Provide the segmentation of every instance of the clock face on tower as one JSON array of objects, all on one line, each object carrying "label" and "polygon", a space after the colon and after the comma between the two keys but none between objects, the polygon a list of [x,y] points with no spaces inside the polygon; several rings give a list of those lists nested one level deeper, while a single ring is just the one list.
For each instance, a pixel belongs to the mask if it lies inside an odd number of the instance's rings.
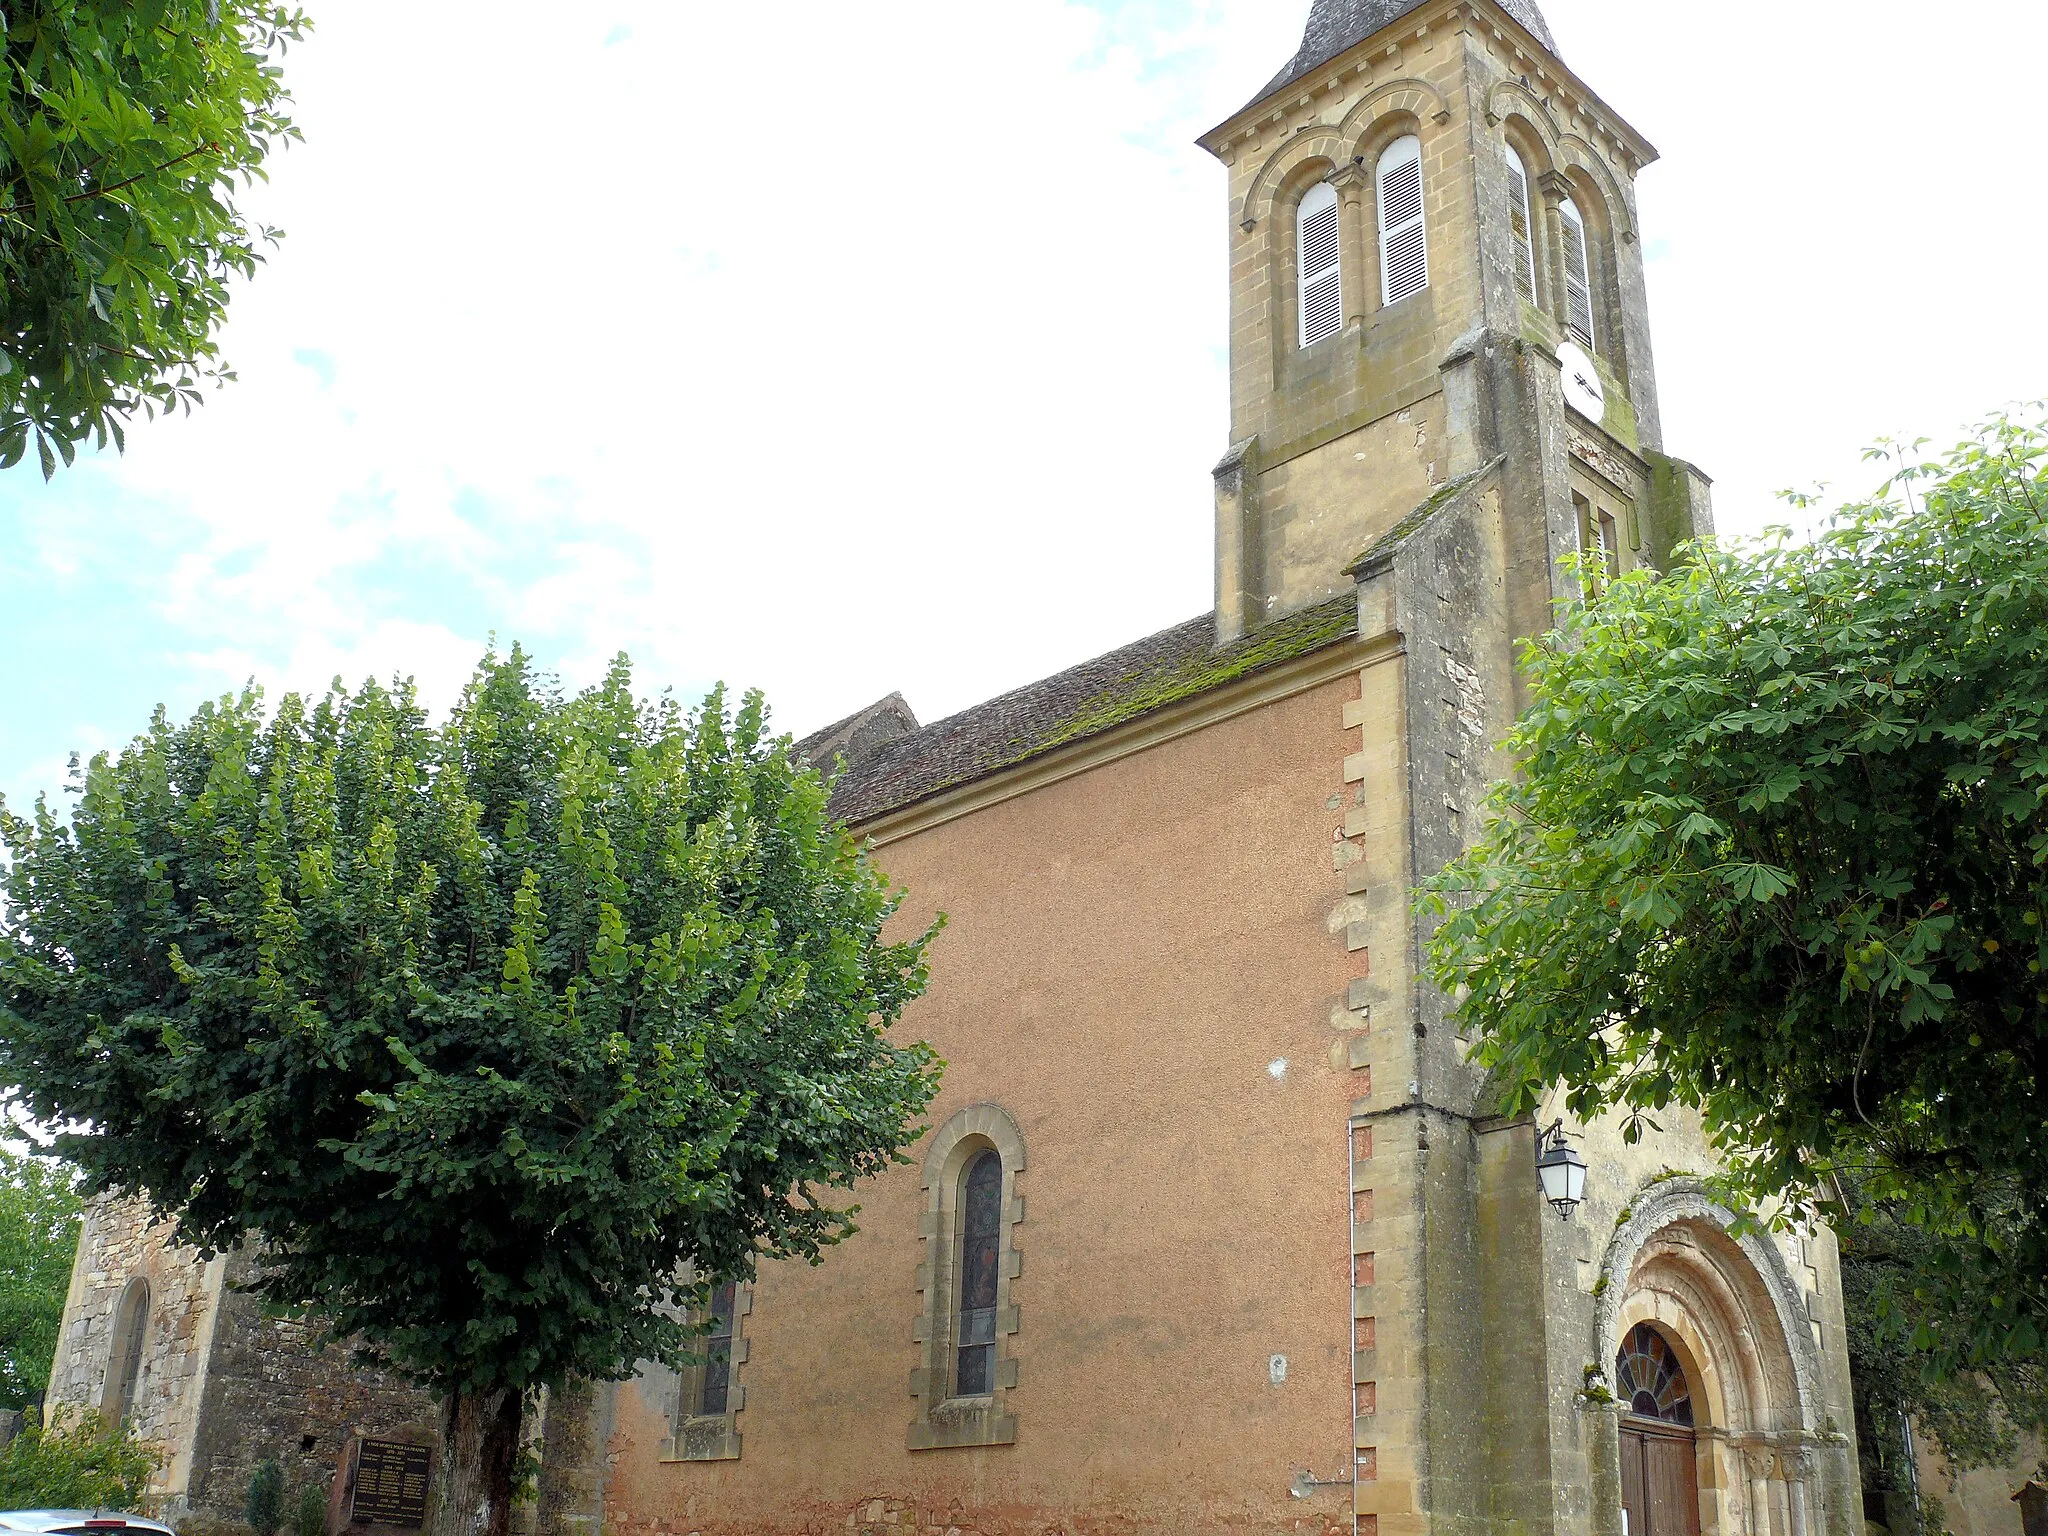
[{"label": "clock face on tower", "polygon": [[1603,422],[1605,399],[1604,387],[1596,366],[1586,352],[1575,343],[1567,342],[1558,346],[1557,353],[1561,368],[1563,391],[1566,403],[1595,423]]}]

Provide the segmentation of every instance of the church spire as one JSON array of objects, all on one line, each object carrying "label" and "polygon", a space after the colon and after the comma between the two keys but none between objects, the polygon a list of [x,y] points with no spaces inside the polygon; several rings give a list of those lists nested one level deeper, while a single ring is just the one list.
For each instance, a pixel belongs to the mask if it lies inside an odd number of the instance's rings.
[{"label": "church spire", "polygon": [[[1314,0],[1300,49],[1280,73],[1246,105],[1255,105],[1421,6],[1426,0]],[[1536,0],[1501,0],[1503,9],[1555,57],[1559,51]]]}]

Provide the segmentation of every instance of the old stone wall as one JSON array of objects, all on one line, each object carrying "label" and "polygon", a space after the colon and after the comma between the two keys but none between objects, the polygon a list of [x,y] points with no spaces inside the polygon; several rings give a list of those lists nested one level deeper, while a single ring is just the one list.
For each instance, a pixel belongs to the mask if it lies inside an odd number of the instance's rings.
[{"label": "old stone wall", "polygon": [[[1544,624],[1553,598],[1580,592],[1569,557],[1582,547],[1569,493],[1584,475],[1640,496],[1645,475],[1626,445],[1563,407],[1555,359],[1525,338],[1484,332],[1462,341],[1443,367],[1452,482],[1358,565],[1361,637],[1399,637],[1401,665],[1362,675],[1358,804],[1346,833],[1397,820],[1407,838],[1362,839],[1350,887],[1360,895],[1346,930],[1370,952],[1369,981],[1353,986],[1352,1002],[1367,1011],[1353,1128],[1359,1530],[1378,1536],[1475,1536],[1507,1526],[1567,1536],[1619,1536],[1614,1405],[1598,1394],[1613,1365],[1615,1308],[1689,1346],[1700,1381],[1702,1528],[1713,1536],[1856,1532],[1860,1527],[1835,1247],[1824,1229],[1736,1239],[1733,1218],[1697,1192],[1717,1161],[1695,1118],[1674,1110],[1638,1143],[1612,1123],[1568,1127],[1593,1169],[1587,1201],[1565,1222],[1545,1210],[1534,1179],[1538,1124],[1498,1119],[1498,1093],[1473,1068],[1453,1001],[1414,981],[1432,920],[1407,906],[1407,890],[1480,834],[1487,787],[1509,770],[1497,747],[1523,701],[1512,641]],[[1714,1398],[1719,1380],[1753,1382]]]},{"label": "old stone wall", "polygon": [[173,1514],[184,1507],[191,1470],[191,1459],[224,1263],[202,1261],[196,1252],[173,1245],[168,1228],[152,1221],[145,1201],[108,1198],[93,1203],[84,1220],[48,1395],[51,1406],[75,1410],[106,1408],[117,1312],[133,1281],[147,1283],[149,1302],[130,1421],[138,1437],[161,1448],[166,1460],[151,1486],[152,1497]]},{"label": "old stone wall", "polygon": [[325,1486],[336,1476],[352,1436],[416,1440],[435,1445],[438,1470],[440,1415],[435,1398],[387,1373],[352,1366],[345,1346],[326,1342],[318,1324],[267,1314],[257,1299],[234,1288],[252,1265],[246,1253],[227,1260],[206,1385],[206,1399],[195,1437],[187,1502],[195,1512],[217,1519],[239,1519],[251,1473],[265,1458],[278,1460],[294,1493],[309,1481]]},{"label": "old stone wall", "polygon": [[207,1260],[172,1241],[169,1227],[152,1221],[145,1201],[104,1198],[86,1213],[48,1398],[55,1408],[110,1410],[109,1377],[121,1301],[138,1279],[147,1285],[149,1301],[129,1421],[138,1437],[159,1447],[166,1459],[150,1487],[154,1507],[182,1523],[199,1526],[240,1521],[250,1475],[261,1460],[275,1458],[285,1468],[290,1489],[331,1482],[352,1434],[438,1437],[438,1414],[431,1397],[383,1374],[352,1367],[343,1348],[323,1345],[313,1324],[266,1315],[258,1301],[234,1288],[250,1266],[245,1254]]},{"label": "old stone wall", "polygon": [[540,1445],[541,1459],[534,1519],[537,1536],[598,1536],[603,1524],[603,1495],[606,1449],[614,1388],[577,1378],[546,1394]]},{"label": "old stone wall", "polygon": [[1343,570],[1363,549],[1384,534],[1450,478],[1442,395],[1432,394],[1337,437],[1275,461],[1262,456],[1257,494],[1263,513],[1259,521],[1255,584],[1264,595],[1262,618],[1276,616],[1343,591],[1350,583]]}]

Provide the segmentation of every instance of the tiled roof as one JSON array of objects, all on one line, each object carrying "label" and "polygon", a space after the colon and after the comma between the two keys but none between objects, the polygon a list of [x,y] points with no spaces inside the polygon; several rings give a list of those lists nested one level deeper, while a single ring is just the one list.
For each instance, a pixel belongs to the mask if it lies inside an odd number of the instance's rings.
[{"label": "tiled roof", "polygon": [[[1246,105],[1255,105],[1416,9],[1425,0],[1314,0],[1300,50],[1284,69]],[[1535,0],[1499,0],[1506,12],[1556,55],[1557,45]]]},{"label": "tiled roof", "polygon": [[[1345,639],[1356,632],[1356,596],[1349,592],[1271,623],[1229,646],[1216,647],[1213,616],[1208,613],[849,758],[832,797],[833,814],[855,826],[944,791],[1105,731],[1179,701]],[[799,745],[827,744],[849,724],[842,721]]]},{"label": "tiled roof", "polygon": [[842,756],[849,763],[862,761],[887,744],[917,731],[920,723],[899,691],[794,743],[794,756],[827,767]]}]

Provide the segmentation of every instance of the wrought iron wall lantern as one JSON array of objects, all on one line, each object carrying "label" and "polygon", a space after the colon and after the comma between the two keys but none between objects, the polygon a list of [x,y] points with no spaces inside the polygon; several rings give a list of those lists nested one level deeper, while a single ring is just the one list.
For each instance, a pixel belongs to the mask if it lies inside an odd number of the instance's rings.
[{"label": "wrought iron wall lantern", "polygon": [[1568,1219],[1584,1198],[1588,1165],[1582,1157],[1567,1144],[1561,1118],[1540,1134],[1536,1169],[1543,1195],[1563,1219]]}]

